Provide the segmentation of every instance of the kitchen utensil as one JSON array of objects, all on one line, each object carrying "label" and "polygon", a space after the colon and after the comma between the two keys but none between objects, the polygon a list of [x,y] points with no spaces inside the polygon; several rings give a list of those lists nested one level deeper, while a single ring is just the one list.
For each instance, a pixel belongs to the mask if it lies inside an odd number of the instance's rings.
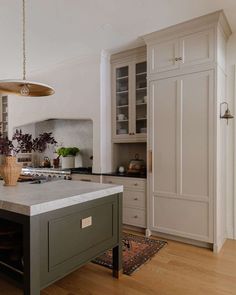
[{"label": "kitchen utensil", "polygon": [[46,168],[50,168],[51,167],[51,163],[49,158],[48,157],[44,157],[44,159],[42,163],[42,167]]},{"label": "kitchen utensil", "polygon": [[143,159],[139,159],[139,154],[135,154],[135,159],[130,160],[130,162],[128,168],[127,173],[134,174],[144,174],[146,172],[146,168],[145,161]]}]

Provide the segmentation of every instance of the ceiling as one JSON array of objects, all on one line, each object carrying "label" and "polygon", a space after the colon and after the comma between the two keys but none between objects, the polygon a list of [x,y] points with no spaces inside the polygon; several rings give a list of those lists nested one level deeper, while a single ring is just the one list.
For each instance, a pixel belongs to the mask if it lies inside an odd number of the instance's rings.
[{"label": "ceiling", "polygon": [[[27,71],[41,70],[70,59],[78,58],[93,54],[97,54],[103,49],[111,51],[126,47],[131,47],[138,43],[138,37],[144,34],[161,29],[180,22],[221,9],[223,8],[233,31],[236,31],[236,0],[26,0],[27,6],[27,51],[29,66]],[[21,0],[0,0],[0,30],[1,34],[0,53],[0,78],[19,78],[21,74],[21,66],[22,62],[21,55]]]}]

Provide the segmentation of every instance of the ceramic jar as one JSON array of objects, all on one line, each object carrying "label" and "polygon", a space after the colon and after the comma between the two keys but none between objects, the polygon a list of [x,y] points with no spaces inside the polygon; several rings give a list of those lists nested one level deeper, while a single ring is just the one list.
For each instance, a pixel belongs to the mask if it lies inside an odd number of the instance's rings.
[{"label": "ceramic jar", "polygon": [[62,169],[67,169],[74,168],[75,166],[75,157],[73,156],[69,156],[65,157],[62,157]]},{"label": "ceramic jar", "polygon": [[16,159],[17,158],[12,156],[8,156],[3,160],[3,164],[1,165],[0,166],[0,174],[2,177],[4,181],[4,185],[7,186],[16,186],[17,182],[21,172],[22,166],[22,165],[17,163]]}]

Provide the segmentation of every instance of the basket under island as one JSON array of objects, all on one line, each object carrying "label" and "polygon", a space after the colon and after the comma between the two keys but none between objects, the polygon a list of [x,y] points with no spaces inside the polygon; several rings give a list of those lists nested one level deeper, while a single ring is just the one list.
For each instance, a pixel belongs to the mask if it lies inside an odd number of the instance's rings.
[{"label": "basket under island", "polygon": [[[97,257],[108,249],[113,249],[113,276],[118,277],[122,269],[122,200],[123,186],[119,186],[73,181],[59,180],[38,184],[20,183],[15,187],[5,187],[0,182],[0,221],[3,229],[5,223],[12,228],[15,224],[22,244],[22,271],[14,272],[14,267],[9,267],[5,261],[0,259],[0,272],[21,282],[25,295],[39,295],[41,290],[61,278]],[[4,252],[0,246],[0,255]],[[13,232],[9,231],[12,237]]]}]

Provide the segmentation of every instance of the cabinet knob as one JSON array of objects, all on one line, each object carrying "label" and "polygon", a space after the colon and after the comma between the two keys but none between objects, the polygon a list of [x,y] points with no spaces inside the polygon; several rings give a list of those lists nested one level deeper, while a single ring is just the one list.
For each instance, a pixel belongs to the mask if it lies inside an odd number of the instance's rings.
[{"label": "cabinet knob", "polygon": [[138,186],[138,183],[134,183],[134,186]]},{"label": "cabinet knob", "polygon": [[136,201],[139,199],[137,197],[133,199]]},{"label": "cabinet knob", "polygon": [[177,57],[176,56],[175,61],[182,61],[184,59],[181,57]]},{"label": "cabinet knob", "polygon": [[112,181],[107,182],[110,184],[112,184]]},{"label": "cabinet knob", "polygon": [[133,217],[136,219],[139,217],[136,215]]}]

